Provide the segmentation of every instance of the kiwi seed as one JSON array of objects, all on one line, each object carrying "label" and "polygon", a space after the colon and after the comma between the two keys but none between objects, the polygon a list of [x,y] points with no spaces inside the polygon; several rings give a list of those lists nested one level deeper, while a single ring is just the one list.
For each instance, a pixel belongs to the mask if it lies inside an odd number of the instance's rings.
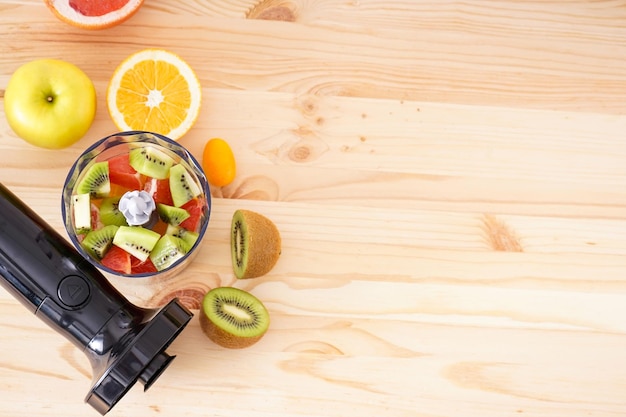
[{"label": "kiwi seed", "polygon": [[270,322],[269,313],[261,301],[251,294],[243,290],[232,287],[218,287],[207,292],[203,299],[199,318],[201,327],[206,336],[218,345],[229,348],[245,348],[259,341],[268,330]]},{"label": "kiwi seed", "polygon": [[232,217],[231,228],[231,255],[234,272],[237,278],[241,279],[258,277],[266,274],[274,267],[281,253],[281,237],[276,226],[270,219],[256,212],[247,210],[236,210]]}]

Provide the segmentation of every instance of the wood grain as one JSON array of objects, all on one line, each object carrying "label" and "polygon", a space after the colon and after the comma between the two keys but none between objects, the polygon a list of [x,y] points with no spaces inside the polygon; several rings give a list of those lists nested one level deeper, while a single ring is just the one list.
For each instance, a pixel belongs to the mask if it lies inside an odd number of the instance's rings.
[{"label": "wood grain", "polygon": [[[214,189],[209,231],[194,262],[175,278],[143,280],[110,279],[133,303],[156,307],[177,296],[196,313],[202,296],[211,287],[233,285],[255,293],[271,311],[271,329],[261,342],[245,350],[220,349],[203,336],[196,318],[170,348],[178,358],[146,394],[136,386],[109,415],[115,416],[387,416],[391,417],[514,416],[623,416],[626,412],[626,369],[622,363],[626,344],[626,140],[626,8],[622,1],[556,0],[552,1],[282,0],[146,1],[140,12],[125,24],[105,31],[83,31],[58,22],[39,0],[0,0],[0,98],[14,69],[30,59],[57,57],[78,64],[93,80],[99,97],[97,117],[86,137],[59,152],[35,148],[16,138],[0,109],[0,180],[64,235],[60,211],[60,191],[71,163],[92,142],[115,131],[104,100],[108,80],[118,64],[130,53],[151,46],[178,52],[196,71],[203,86],[203,104],[198,122],[180,142],[199,158],[207,138],[219,136],[231,142],[238,162],[238,176],[230,186]],[[91,370],[83,354],[44,325],[2,290],[0,294],[0,328],[3,354],[0,363],[0,415],[83,416],[91,412],[82,401],[90,386]],[[283,252],[277,266],[265,277],[237,282],[230,265],[228,228],[235,209],[248,208],[265,214],[277,224],[283,239]]]}]

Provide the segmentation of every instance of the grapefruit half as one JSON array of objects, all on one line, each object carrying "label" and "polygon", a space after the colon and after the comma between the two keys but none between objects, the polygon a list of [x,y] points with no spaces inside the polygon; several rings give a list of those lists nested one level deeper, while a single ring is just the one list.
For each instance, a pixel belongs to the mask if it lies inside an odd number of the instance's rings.
[{"label": "grapefruit half", "polygon": [[44,0],[46,4],[56,17],[65,22],[73,26],[88,29],[103,29],[115,26],[123,22],[136,13],[143,3],[144,0]]}]

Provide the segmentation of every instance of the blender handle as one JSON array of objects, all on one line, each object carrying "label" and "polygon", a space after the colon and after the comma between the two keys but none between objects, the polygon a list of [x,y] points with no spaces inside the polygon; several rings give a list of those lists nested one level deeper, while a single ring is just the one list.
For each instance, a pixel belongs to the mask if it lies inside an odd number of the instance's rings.
[{"label": "blender handle", "polygon": [[[121,309],[131,305],[101,274],[97,269],[83,258],[68,242],[16,196],[0,183],[0,277],[0,284],[27,308],[60,333],[64,334],[80,347],[84,347],[105,324],[110,316]],[[130,316],[134,316],[137,311],[129,311]]]},{"label": "blender handle", "polygon": [[35,313],[47,297],[54,296],[55,291],[62,279],[77,272],[77,265],[83,261],[67,244],[65,240],[56,232],[52,229],[14,194],[0,183],[0,274],[4,277],[4,281],[0,281],[7,290],[27,308]]},{"label": "blender handle", "polygon": [[137,380],[142,382],[145,389],[149,388],[174,359],[164,351],[194,316],[176,298],[160,309],[149,309],[135,306],[119,293],[96,267],[84,259],[68,242],[16,196],[0,183],[0,284],[33,313],[83,351],[92,365],[95,382],[84,400],[102,414],[108,412]]}]

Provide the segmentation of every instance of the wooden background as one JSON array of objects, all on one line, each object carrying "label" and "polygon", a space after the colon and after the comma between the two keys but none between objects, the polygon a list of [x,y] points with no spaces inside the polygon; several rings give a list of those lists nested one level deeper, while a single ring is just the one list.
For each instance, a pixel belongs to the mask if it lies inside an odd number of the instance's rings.
[{"label": "wooden background", "polygon": [[[220,349],[202,335],[196,318],[168,350],[179,357],[146,394],[138,384],[109,415],[113,416],[384,417],[625,416],[626,407],[626,1],[287,0],[146,1],[140,12],[122,26],[102,31],[82,31],[56,20],[40,0],[0,0],[0,96],[15,68],[34,58],[55,57],[77,64],[93,79],[99,97],[97,118],[88,134],[73,146],[56,152],[35,148],[20,140],[10,129],[0,107],[0,180],[63,234],[59,194],[71,163],[91,142],[116,131],[106,111],[105,90],[115,68],[128,54],[152,46],[177,52],[196,70],[203,87],[203,106],[197,124],[180,142],[199,158],[206,139],[219,136],[231,142],[240,168],[234,184],[214,191],[210,225],[199,256],[181,275],[169,280],[113,280],[138,305],[158,305],[175,294],[193,309],[208,288],[230,284],[246,289],[264,301],[271,314],[272,328],[261,342],[245,350]],[[91,384],[91,372],[84,355],[0,290],[0,416],[82,416],[96,413],[82,402]],[[272,272],[259,279],[236,282],[231,269],[228,245],[230,217],[237,207],[259,211],[274,220],[283,236],[283,255]]]}]

